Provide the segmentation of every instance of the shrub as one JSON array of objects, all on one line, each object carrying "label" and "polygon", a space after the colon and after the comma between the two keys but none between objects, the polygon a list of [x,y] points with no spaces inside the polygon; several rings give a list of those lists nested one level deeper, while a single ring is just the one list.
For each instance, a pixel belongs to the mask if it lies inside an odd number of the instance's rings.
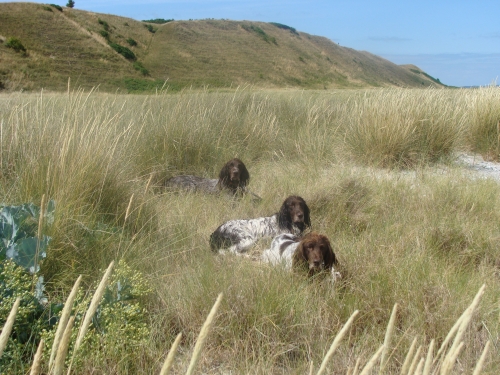
[{"label": "shrub", "polygon": [[7,39],[6,44],[5,42],[6,47],[14,49],[17,52],[21,52],[26,53],[26,49],[23,45],[19,39],[12,37]]},{"label": "shrub", "polygon": [[129,49],[116,43],[110,42],[109,45],[117,52],[125,57],[126,59],[131,60],[135,60],[136,58],[135,54]]},{"label": "shrub", "polygon": [[249,32],[254,32],[266,42],[269,43],[277,44],[277,42],[275,38],[270,36],[263,31],[260,27],[253,25],[244,25],[246,24],[242,25],[242,28]]},{"label": "shrub", "polygon": [[98,18],[98,23],[102,25],[104,29],[104,30],[109,31],[109,25],[106,21],[99,19]]},{"label": "shrub", "polygon": [[62,12],[63,10],[64,9],[60,6],[55,4],[48,4],[51,6]]},{"label": "shrub", "polygon": [[133,67],[137,70],[141,72],[142,74],[146,76],[149,75],[149,72],[140,62],[136,61],[135,63],[134,61]]},{"label": "shrub", "polygon": [[53,12],[52,8],[49,6],[43,6],[43,9],[47,11]]},{"label": "shrub", "polygon": [[159,24],[163,24],[174,21],[174,19],[166,19],[159,18],[155,19],[147,20],[142,20],[142,22],[145,22]]},{"label": "shrub", "polygon": [[154,33],[158,30],[157,29],[153,27],[153,26],[149,24],[145,24],[144,26],[148,29],[149,32]]},{"label": "shrub", "polygon": [[274,26],[279,28],[281,29],[288,30],[294,34],[299,35],[295,28],[279,23],[274,22],[270,22],[270,24],[274,25]]},{"label": "shrub", "polygon": [[102,36],[106,39],[110,38],[109,37],[109,35],[108,31],[104,30],[100,30],[99,32],[101,36]]},{"label": "shrub", "polygon": [[67,7],[72,8],[75,6],[75,1],[71,0],[68,0],[67,4],[66,5]]},{"label": "shrub", "polygon": [[132,46],[136,46],[137,44],[137,43],[134,39],[130,38],[129,38],[126,40],[129,45]]}]

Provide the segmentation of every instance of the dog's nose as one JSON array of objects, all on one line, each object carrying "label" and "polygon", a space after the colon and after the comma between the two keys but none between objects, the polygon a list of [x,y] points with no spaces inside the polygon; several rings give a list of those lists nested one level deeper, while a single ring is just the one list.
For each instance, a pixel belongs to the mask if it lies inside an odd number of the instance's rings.
[{"label": "dog's nose", "polygon": [[315,268],[319,268],[321,266],[321,262],[319,261],[314,261],[313,264]]},{"label": "dog's nose", "polygon": [[302,214],[304,213],[298,213],[297,215],[298,219],[302,220],[304,215]]}]

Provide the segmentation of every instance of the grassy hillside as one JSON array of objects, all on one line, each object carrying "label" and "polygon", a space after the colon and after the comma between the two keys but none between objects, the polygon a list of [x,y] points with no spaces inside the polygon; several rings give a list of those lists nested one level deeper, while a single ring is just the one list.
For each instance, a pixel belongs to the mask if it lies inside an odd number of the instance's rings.
[{"label": "grassy hillside", "polygon": [[[286,25],[246,21],[239,22],[224,20],[175,21],[164,24],[145,23],[130,19],[106,14],[99,14],[63,7],[61,11],[53,6],[29,3],[1,3],[0,8],[0,54],[2,62],[0,73],[1,88],[10,90],[46,88],[56,90],[65,90],[69,76],[75,85],[87,88],[99,85],[102,90],[152,91],[166,82],[173,89],[189,86],[229,87],[244,84],[270,88],[275,87],[329,88],[398,86],[411,87],[441,86],[441,84],[417,69],[406,69],[374,55],[340,46],[325,38],[302,33]],[[17,38],[25,48],[27,52],[17,52],[7,46],[8,38]],[[129,50],[134,55],[126,57],[116,51],[116,45]]]},{"label": "grassy hillside", "polygon": [[[183,333],[172,372],[185,374],[200,328],[220,292],[223,296],[197,367],[206,374],[293,374],[316,373],[334,338],[355,310],[360,312],[326,368],[327,373],[351,374],[358,360],[362,368],[383,343],[394,303],[399,304],[382,374],[414,373],[404,369],[405,357],[416,367],[431,353],[435,358],[448,333],[484,283],[487,287],[468,325],[464,325],[453,373],[471,374],[487,342],[491,343],[482,373],[497,374],[500,369],[499,281],[500,186],[497,181],[477,178],[452,164],[454,152],[467,150],[498,155],[499,88],[494,87],[468,90],[398,89],[317,91],[291,90],[185,90],[180,94],[125,95],[78,91],[64,93],[0,94],[2,133],[0,148],[0,201],[13,206],[30,201],[40,206],[43,197],[56,201],[53,221],[38,226],[52,238],[41,266],[50,303],[64,302],[79,274],[83,278],[74,313],[77,328],[105,268],[114,260],[117,272],[74,362],[72,374],[157,374],[177,334]],[[344,278],[334,286],[258,262],[259,253],[269,245],[269,239],[260,241],[248,257],[212,254],[208,241],[211,232],[225,220],[272,215],[290,193],[303,196],[311,209],[312,228],[330,237]],[[263,197],[262,202],[163,190],[160,183],[171,175],[190,173],[207,177],[216,176],[222,164],[234,156],[242,158],[251,173],[250,189]],[[41,336],[47,341],[41,372],[47,373],[53,332],[42,318],[23,326],[29,316],[24,305],[0,363],[7,373],[26,373]],[[5,313],[18,293],[26,302],[32,289],[20,291],[16,280],[2,270],[0,288],[7,296],[0,311]],[[6,318],[0,313],[0,327]]]}]

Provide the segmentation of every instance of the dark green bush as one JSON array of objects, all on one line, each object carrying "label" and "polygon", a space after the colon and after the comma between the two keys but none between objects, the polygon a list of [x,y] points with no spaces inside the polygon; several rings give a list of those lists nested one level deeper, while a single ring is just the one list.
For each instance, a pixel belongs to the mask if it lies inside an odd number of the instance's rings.
[{"label": "dark green bush", "polygon": [[12,37],[10,39],[9,37],[5,43],[6,47],[14,49],[17,52],[21,52],[25,53],[26,51],[26,49],[23,45],[19,39]]},{"label": "dark green bush", "polygon": [[104,30],[100,30],[99,32],[101,36],[102,36],[106,39],[110,38],[109,37],[109,35],[108,31]]},{"label": "dark green bush", "polygon": [[43,9],[47,11],[53,12],[52,8],[49,6],[43,6]]},{"label": "dark green bush", "polygon": [[174,21],[174,19],[166,19],[159,18],[155,19],[147,20],[142,20],[142,22],[145,22],[159,24],[163,24]]},{"label": "dark green bush", "polygon": [[277,44],[277,42],[275,38],[270,36],[266,33],[260,27],[253,25],[248,25],[242,24],[242,28],[249,32],[253,32],[255,33],[266,42],[269,43]]},{"label": "dark green bush", "polygon": [[106,21],[99,19],[98,18],[98,23],[102,25],[104,29],[104,30],[109,31],[109,25]]},{"label": "dark green bush", "polygon": [[137,43],[134,39],[130,38],[129,38],[126,40],[129,45],[132,46],[136,46],[137,44]]},{"label": "dark green bush", "polygon": [[133,65],[135,69],[139,71],[144,75],[146,76],[149,75],[149,71],[138,61],[135,61]]},{"label": "dark green bush", "polygon": [[154,33],[158,30],[157,29],[153,27],[153,26],[149,24],[145,24],[144,26],[148,29],[149,32]]},{"label": "dark green bush", "polygon": [[109,41],[109,45],[117,52],[122,55],[129,60],[136,60],[136,56],[135,55],[131,50],[126,47],[122,46],[116,43],[110,42]]},{"label": "dark green bush", "polygon": [[48,4],[51,6],[62,12],[63,10],[64,9],[60,6],[55,4]]},{"label": "dark green bush", "polygon": [[279,23],[273,22],[271,22],[269,23],[281,29],[288,30],[294,34],[299,35],[295,28]]}]

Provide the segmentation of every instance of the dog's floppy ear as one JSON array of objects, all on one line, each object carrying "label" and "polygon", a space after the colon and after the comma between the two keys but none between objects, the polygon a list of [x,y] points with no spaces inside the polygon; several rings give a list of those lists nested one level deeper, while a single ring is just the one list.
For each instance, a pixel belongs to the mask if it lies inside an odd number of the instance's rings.
[{"label": "dog's floppy ear", "polygon": [[330,269],[335,265],[337,265],[337,260],[334,252],[330,243],[330,242],[327,237],[323,237],[324,243],[326,246],[323,251],[323,255],[324,265],[325,269]]},{"label": "dog's floppy ear", "polygon": [[303,204],[304,218],[304,222],[307,227],[311,227],[310,212],[310,210],[305,201],[305,200],[302,199]]},{"label": "dog's floppy ear", "polygon": [[278,213],[278,224],[280,228],[286,228],[290,230],[291,230],[292,226],[292,221],[288,207],[288,197],[283,203],[281,206],[280,210]]},{"label": "dog's floppy ear", "polygon": [[250,179],[250,175],[245,165],[241,160],[237,159],[235,159],[239,161],[240,179],[240,187],[244,188],[245,186],[249,184]]}]

